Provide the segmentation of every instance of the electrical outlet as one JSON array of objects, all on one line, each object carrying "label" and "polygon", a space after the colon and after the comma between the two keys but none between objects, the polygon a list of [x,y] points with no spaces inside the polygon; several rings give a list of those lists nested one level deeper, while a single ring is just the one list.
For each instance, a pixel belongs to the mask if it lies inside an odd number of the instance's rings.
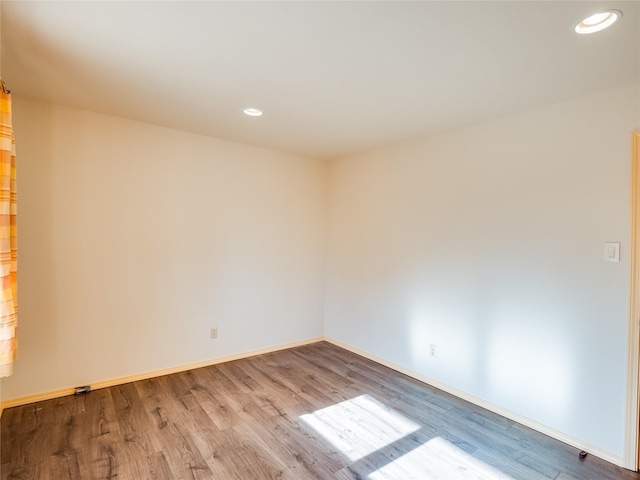
[{"label": "electrical outlet", "polygon": [[437,346],[433,344],[430,344],[430,346],[429,355],[432,357],[436,357],[437,355]]},{"label": "electrical outlet", "polygon": [[212,339],[216,339],[218,335],[218,331],[217,327],[212,327],[210,330],[210,338]]}]

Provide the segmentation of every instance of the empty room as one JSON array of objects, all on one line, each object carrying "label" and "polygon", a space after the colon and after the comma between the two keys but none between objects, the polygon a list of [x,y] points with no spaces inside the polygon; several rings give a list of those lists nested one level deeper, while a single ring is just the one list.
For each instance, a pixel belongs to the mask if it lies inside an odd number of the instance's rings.
[{"label": "empty room", "polygon": [[0,479],[129,479],[595,480],[638,479],[640,326],[640,2],[632,1],[0,1],[1,78],[0,245]]}]

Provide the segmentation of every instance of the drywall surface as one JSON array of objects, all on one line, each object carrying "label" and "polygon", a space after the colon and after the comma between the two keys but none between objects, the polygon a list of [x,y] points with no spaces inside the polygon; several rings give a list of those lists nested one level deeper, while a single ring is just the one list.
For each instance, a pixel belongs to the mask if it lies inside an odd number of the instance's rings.
[{"label": "drywall surface", "polygon": [[[326,163],[193,134],[17,97],[14,101],[14,121],[18,153],[20,288],[19,354],[14,376],[3,380],[2,397],[8,399],[196,362],[317,337],[323,333],[323,251],[326,229]],[[210,339],[210,327],[218,327],[218,339]]]},{"label": "drywall surface", "polygon": [[[629,264],[630,132],[638,127],[638,85],[634,85],[331,162],[330,168],[330,227],[325,326],[327,336],[407,368],[621,457],[624,438],[626,347]],[[603,244],[608,240],[622,243],[621,263],[603,262]],[[430,356],[430,345],[436,345],[436,356]]]}]

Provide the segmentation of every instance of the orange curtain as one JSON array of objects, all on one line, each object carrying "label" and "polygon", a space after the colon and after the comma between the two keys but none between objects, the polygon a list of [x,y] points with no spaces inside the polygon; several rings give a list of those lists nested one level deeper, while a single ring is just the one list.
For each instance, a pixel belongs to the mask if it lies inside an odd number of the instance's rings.
[{"label": "orange curtain", "polygon": [[5,377],[13,374],[13,362],[16,357],[17,343],[16,331],[17,327],[17,207],[16,172],[15,142],[12,125],[11,104],[11,96],[0,78],[0,279],[1,283],[0,298],[0,377]]}]

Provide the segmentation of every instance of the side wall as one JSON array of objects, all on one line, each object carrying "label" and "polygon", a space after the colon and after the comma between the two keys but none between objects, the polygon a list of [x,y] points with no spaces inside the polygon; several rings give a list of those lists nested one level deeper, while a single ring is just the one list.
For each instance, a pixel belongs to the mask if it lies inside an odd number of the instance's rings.
[{"label": "side wall", "polygon": [[[619,461],[623,456],[629,275],[630,132],[638,126],[638,84],[335,161],[330,166],[330,233],[325,328],[326,336],[576,439]],[[621,263],[603,262],[604,241],[622,242]],[[430,345],[436,346],[436,356],[430,356]]]},{"label": "side wall", "polygon": [[[2,380],[2,396],[10,399],[252,351],[321,336],[323,332],[323,254],[326,230],[326,163],[104,115],[14,97],[14,126],[18,143],[20,327],[19,356],[13,376]],[[218,327],[218,339],[210,340],[210,327]]]}]

